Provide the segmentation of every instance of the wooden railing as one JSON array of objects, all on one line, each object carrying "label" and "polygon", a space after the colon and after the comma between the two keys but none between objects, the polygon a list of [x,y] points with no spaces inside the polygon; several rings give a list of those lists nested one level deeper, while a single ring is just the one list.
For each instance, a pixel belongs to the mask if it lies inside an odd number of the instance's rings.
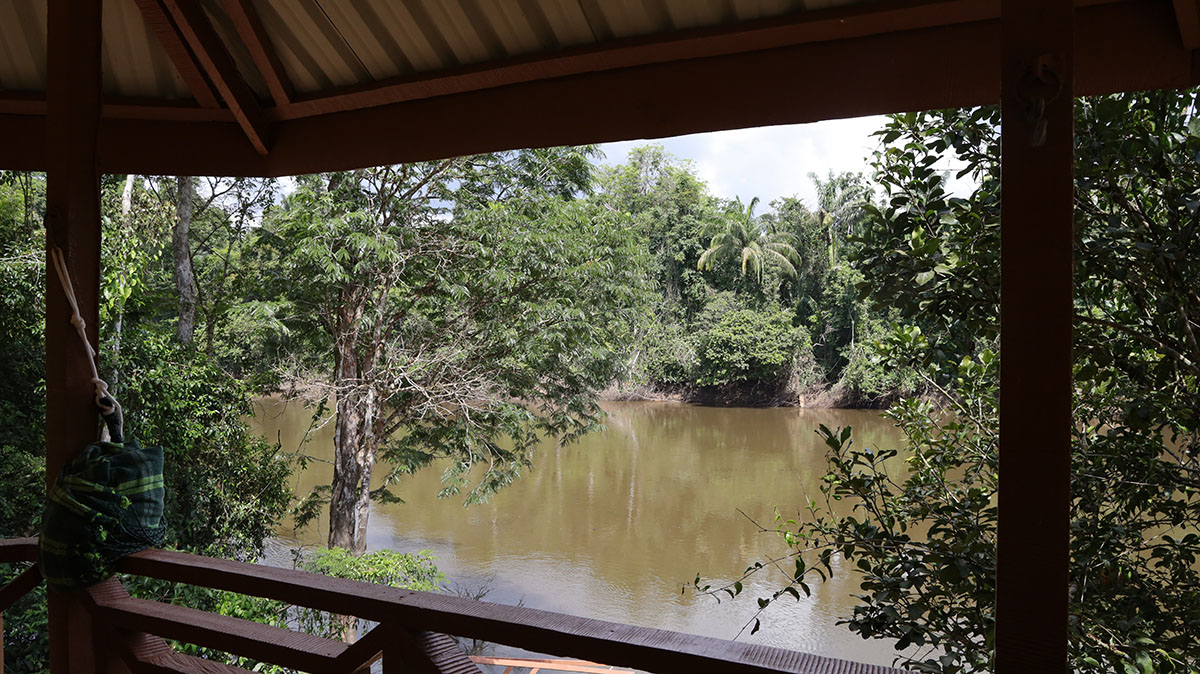
[{"label": "wooden railing", "polygon": [[[578,658],[650,672],[688,672],[850,674],[886,674],[899,670],[822,657],[783,649],[608,622],[527,608],[498,605],[464,598],[408,590],[295,571],[167,551],[149,550],[127,556],[118,566],[122,573],[267,598],[295,605],[379,623],[354,645],[195,609],[130,597],[116,578],[77,594],[92,620],[96,660],[109,666],[108,672],[132,672],[226,674],[246,672],[242,669],[181,654],[168,647],[166,638],[315,674],[352,674],[365,671],[382,657],[383,673],[472,674],[480,671],[449,635],[500,643],[536,652]],[[35,564],[0,591],[0,610],[4,610],[41,581]],[[36,562],[36,539],[0,540],[0,562]]]}]

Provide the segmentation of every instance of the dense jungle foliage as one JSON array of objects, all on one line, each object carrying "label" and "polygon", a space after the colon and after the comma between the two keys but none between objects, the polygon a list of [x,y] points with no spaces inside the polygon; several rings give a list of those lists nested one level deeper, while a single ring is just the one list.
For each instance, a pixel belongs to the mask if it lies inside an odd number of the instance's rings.
[{"label": "dense jungle foliage", "polygon": [[[993,670],[997,507],[1002,485],[1017,484],[1018,476],[1000,476],[998,450],[1000,166],[999,111],[989,108],[895,115],[879,134],[884,142],[873,163],[882,199],[869,207],[853,262],[864,274],[863,292],[895,306],[903,322],[874,348],[885,363],[912,367],[938,394],[934,400],[904,399],[886,412],[906,436],[907,448],[855,446],[853,429],[822,429],[831,462],[822,501],[812,501],[807,512],[777,517],[778,531],[789,548],[787,581],[776,594],[758,599],[762,610],[781,597],[810,592],[808,584],[835,571],[835,556],[862,578],[860,601],[845,624],[863,637],[893,639],[904,667],[924,672],[980,672]],[[1196,92],[1164,91],[1079,100],[1076,105],[1074,432],[1072,457],[1070,631],[1071,672],[1200,672],[1200,346],[1200,138]],[[964,196],[951,195],[935,165],[947,159],[972,179],[974,188]],[[708,592],[739,594],[741,583],[715,588],[696,582]],[[889,459],[907,454],[902,471]]]},{"label": "dense jungle foliage", "polygon": [[[847,626],[865,638],[894,639],[906,667],[934,673],[990,670],[997,491],[999,119],[993,108],[891,116],[881,131],[870,174],[811,175],[817,200],[732,201],[712,195],[693,167],[652,144],[638,148],[620,165],[603,165],[595,147],[527,150],[281,180],[105,176],[100,369],[125,407],[132,436],[167,450],[169,547],[238,559],[257,559],[277,522],[331,508],[330,551],[296,561],[308,570],[435,590],[442,580],[428,555],[364,555],[370,501],[396,498],[405,474],[450,458],[442,494],[478,503],[531,469],[535,444],[548,434],[568,443],[602,422],[598,399],[674,397],[713,404],[884,406],[907,438],[907,448],[859,448],[850,429],[823,429],[831,461],[824,502],[776,523],[795,565],[786,584],[759,604],[808,591],[812,578],[854,565],[864,592]],[[1164,92],[1082,100],[1077,105],[1075,446],[1073,503],[1072,666],[1082,672],[1188,672],[1200,669],[1200,582],[1195,561],[1200,553],[1200,345],[1200,137],[1194,92]],[[37,532],[43,481],[44,178],[36,174],[0,172],[0,443],[0,537]],[[311,494],[291,494],[288,477],[307,457],[250,436],[244,423],[254,395],[300,389],[336,414],[334,483]],[[4,661],[11,672],[45,671],[45,601],[35,593],[9,612]],[[145,581],[132,588],[139,594],[279,624],[299,618],[280,605]],[[303,624],[323,634],[346,636],[356,625],[337,616],[305,615]],[[887,473],[897,450],[909,456],[904,474]],[[377,457],[387,468],[383,488],[371,489]],[[946,163],[968,186],[951,191]]]}]

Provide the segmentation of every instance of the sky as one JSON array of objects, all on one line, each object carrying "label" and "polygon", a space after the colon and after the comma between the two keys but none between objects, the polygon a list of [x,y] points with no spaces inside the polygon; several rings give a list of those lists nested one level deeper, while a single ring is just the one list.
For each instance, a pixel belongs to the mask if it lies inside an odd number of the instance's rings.
[{"label": "sky", "polygon": [[623,164],[630,149],[649,143],[660,143],[675,157],[693,161],[698,174],[716,196],[732,199],[740,197],[745,203],[757,195],[763,205],[760,212],[775,198],[798,195],[810,206],[815,202],[815,192],[808,174],[812,171],[823,177],[829,171],[868,171],[867,159],[879,143],[871,134],[884,126],[885,118],[876,116],[798,125],[775,126],[698,134],[655,140],[628,141],[601,144],[607,164]]}]

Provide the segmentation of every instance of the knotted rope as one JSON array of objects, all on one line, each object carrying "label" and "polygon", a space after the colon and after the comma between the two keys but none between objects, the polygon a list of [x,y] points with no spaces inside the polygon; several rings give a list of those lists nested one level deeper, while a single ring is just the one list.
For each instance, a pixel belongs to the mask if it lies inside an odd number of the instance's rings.
[{"label": "knotted rope", "polygon": [[86,335],[86,324],[80,313],[71,278],[67,269],[63,254],[60,248],[54,246],[51,250],[51,256],[62,288],[71,308],[72,315],[70,320],[86,349],[88,356],[87,360],[92,372],[91,380],[95,388],[94,402],[106,418],[116,413],[117,436],[123,436],[123,417],[120,404],[109,391],[107,382],[100,378],[95,359],[97,354]]}]

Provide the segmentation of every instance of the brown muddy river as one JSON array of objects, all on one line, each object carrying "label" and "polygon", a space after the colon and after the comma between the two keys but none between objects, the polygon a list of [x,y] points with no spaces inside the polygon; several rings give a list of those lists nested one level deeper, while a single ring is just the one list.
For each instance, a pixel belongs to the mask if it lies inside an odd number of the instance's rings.
[{"label": "brown muddy river", "polygon": [[[681,590],[698,572],[708,578],[734,580],[749,564],[786,551],[776,534],[760,533],[746,516],[770,527],[774,506],[791,515],[806,502],[806,494],[818,499],[820,480],[825,473],[824,446],[814,431],[819,424],[854,427],[856,442],[870,446],[895,446],[901,439],[891,424],[872,411],[708,408],[669,403],[606,403],[607,429],[561,449],[548,444],[535,459],[536,468],[482,506],[463,507],[461,499],[438,499],[441,468],[434,466],[404,480],[395,491],[407,503],[374,506],[369,520],[369,549],[432,550],[450,585],[468,588],[491,584],[486,601],[516,604],[594,618],[777,646],[879,664],[892,664],[889,644],[864,641],[835,622],[850,613],[857,582],[847,566],[828,583],[814,583],[812,598],[780,601],[764,613],[760,632],[737,634],[758,609],[754,599],[782,586],[780,575],[749,579],[742,597],[721,602]],[[263,399],[251,426],[289,451],[300,446],[311,423],[311,412],[297,404]],[[301,531],[285,528],[278,533],[284,548],[324,543],[326,519]],[[330,481],[332,465],[315,460],[295,479],[298,494]],[[327,461],[332,457],[331,423],[309,434],[306,453]],[[281,564],[291,556],[276,549]]]}]

